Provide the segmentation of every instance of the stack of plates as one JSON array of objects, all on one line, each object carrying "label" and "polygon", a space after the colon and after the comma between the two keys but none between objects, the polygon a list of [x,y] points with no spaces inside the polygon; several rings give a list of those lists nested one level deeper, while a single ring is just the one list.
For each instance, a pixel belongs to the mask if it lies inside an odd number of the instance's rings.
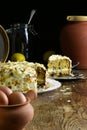
[{"label": "stack of plates", "polygon": [[9,52],[10,46],[9,48],[10,44],[9,46],[9,39],[6,31],[0,24],[0,60],[1,62],[5,62],[7,60]]}]

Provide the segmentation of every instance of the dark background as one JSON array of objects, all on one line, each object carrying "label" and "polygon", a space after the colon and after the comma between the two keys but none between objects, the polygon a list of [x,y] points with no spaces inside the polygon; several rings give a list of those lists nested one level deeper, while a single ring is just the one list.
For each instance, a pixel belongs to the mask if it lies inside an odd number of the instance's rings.
[{"label": "dark background", "polygon": [[87,4],[83,1],[56,1],[58,2],[52,1],[31,1],[10,1],[9,3],[5,1],[5,4],[4,1],[2,5],[0,5],[4,8],[0,8],[0,23],[5,29],[9,28],[11,24],[18,23],[27,23],[29,19],[30,13],[32,9],[36,9],[36,12],[31,22],[34,26],[34,28],[38,34],[37,39],[37,40],[32,43],[34,48],[35,48],[34,52],[35,60],[41,62],[45,62],[43,58],[44,53],[48,51],[53,51],[56,53],[62,53],[61,50],[59,43],[60,32],[64,25],[67,23],[66,18],[67,15],[87,15]]}]

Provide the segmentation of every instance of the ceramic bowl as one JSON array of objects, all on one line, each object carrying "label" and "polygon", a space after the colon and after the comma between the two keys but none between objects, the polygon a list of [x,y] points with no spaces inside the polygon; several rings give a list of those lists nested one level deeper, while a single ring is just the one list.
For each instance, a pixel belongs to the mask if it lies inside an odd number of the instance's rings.
[{"label": "ceramic bowl", "polygon": [[30,104],[28,100],[24,103],[22,104],[13,105],[9,105],[5,106],[6,105],[0,105],[0,130],[24,130],[24,129],[28,122],[29,122],[33,119],[34,113],[34,109],[32,105]]}]

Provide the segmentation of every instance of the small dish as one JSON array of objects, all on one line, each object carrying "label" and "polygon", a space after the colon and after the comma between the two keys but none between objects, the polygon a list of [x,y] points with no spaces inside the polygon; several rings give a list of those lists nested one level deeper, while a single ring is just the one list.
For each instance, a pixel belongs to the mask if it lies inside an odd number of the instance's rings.
[{"label": "small dish", "polygon": [[9,53],[10,46],[9,48],[10,45],[9,44],[9,39],[7,33],[4,28],[0,25],[0,60],[1,62],[5,62],[7,60]]},{"label": "small dish", "polygon": [[65,76],[53,77],[55,76],[49,78],[51,78],[52,79],[65,81],[68,80],[74,80],[81,79],[85,79],[85,75],[81,72],[78,70],[74,70],[76,69],[72,70],[72,72],[73,76]]}]

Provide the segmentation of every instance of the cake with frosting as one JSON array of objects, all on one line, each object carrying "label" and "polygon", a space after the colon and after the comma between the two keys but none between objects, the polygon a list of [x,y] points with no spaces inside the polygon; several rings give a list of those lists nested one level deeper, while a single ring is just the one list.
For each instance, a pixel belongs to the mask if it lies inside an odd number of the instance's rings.
[{"label": "cake with frosting", "polygon": [[45,87],[46,81],[46,66],[45,68],[44,64],[39,63],[35,62],[37,63],[30,62],[27,62],[29,67],[33,68],[36,72],[37,76],[37,85],[38,87],[42,87],[42,89],[44,85]]},{"label": "cake with frosting", "polygon": [[20,91],[25,92],[31,89],[37,90],[39,87],[43,87],[45,86],[46,78],[46,69],[44,65],[39,63],[27,62],[28,61],[20,62],[13,62],[9,61],[7,62],[0,62],[0,86],[6,86],[10,88],[14,91]]},{"label": "cake with frosting", "polygon": [[55,76],[53,77],[58,76],[56,77],[61,76],[71,76],[72,74],[72,61],[69,57],[56,54],[51,55],[48,59],[47,68],[47,75],[48,77],[51,76]]}]

